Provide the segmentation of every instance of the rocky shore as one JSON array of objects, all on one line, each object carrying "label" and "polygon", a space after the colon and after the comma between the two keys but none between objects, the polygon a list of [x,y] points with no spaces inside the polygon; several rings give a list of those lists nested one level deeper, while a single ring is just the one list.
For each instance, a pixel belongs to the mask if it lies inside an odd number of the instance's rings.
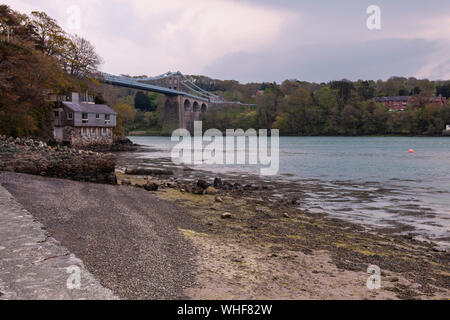
[{"label": "rocky shore", "polygon": [[116,161],[114,156],[108,152],[108,154],[76,149],[63,146],[50,146],[46,143],[41,141],[25,138],[16,138],[0,136],[0,171],[10,171],[29,174],[70,179],[74,180],[113,184],[117,182],[114,174]]},{"label": "rocky shore", "polygon": [[113,143],[110,145],[99,144],[87,146],[83,147],[84,150],[86,150],[98,152],[104,152],[135,151],[138,147],[138,146],[134,144],[128,138],[124,137],[114,137]]},{"label": "rocky shore", "polygon": [[[285,183],[246,177],[220,176],[198,170],[193,171],[187,168],[171,169],[172,174],[153,174],[152,169],[122,167],[117,173],[118,183],[131,187],[147,189],[153,195],[175,203],[184,208],[187,214],[198,223],[200,230],[181,230],[185,237],[191,240],[197,251],[197,280],[200,286],[187,289],[186,295],[194,299],[396,299],[448,299],[450,295],[450,253],[429,241],[420,241],[408,234],[397,234],[387,231],[369,229],[360,225],[301,209],[301,200],[287,193],[281,197],[287,187]],[[367,268],[373,264],[381,269],[382,289],[370,291],[365,284],[368,278]]]}]

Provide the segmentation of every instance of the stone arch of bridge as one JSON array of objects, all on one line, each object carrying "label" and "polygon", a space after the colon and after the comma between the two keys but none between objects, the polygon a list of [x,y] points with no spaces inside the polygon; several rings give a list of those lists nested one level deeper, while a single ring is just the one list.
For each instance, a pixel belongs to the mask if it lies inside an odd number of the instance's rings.
[{"label": "stone arch of bridge", "polygon": [[199,112],[200,110],[200,106],[198,102],[196,100],[193,104],[193,111],[195,112]]},{"label": "stone arch of bridge", "polygon": [[189,99],[185,99],[184,104],[184,111],[192,111],[191,107],[191,103]]}]

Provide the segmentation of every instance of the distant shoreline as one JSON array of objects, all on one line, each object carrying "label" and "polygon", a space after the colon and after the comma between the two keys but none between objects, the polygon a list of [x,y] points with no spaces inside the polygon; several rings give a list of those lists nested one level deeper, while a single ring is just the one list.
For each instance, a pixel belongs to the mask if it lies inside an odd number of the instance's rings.
[{"label": "distant shoreline", "polygon": [[[406,135],[408,134],[402,135],[397,134],[379,135],[280,135],[280,137],[450,137],[450,131],[448,134],[434,135]],[[156,133],[150,133],[146,131],[140,132],[131,132],[126,135],[128,137],[146,137],[144,136],[153,137],[170,137],[170,134]]]}]

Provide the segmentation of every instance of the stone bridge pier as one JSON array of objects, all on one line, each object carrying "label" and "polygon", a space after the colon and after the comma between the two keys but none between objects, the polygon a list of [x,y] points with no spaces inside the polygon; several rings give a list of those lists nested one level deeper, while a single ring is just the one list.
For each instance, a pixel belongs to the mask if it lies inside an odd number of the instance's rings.
[{"label": "stone bridge pier", "polygon": [[203,115],[208,111],[208,102],[203,100],[194,98],[189,96],[179,95],[174,96],[167,96],[164,113],[164,121],[163,133],[167,134],[171,134],[172,131],[178,128],[184,128],[193,133],[194,127],[194,121],[200,121],[203,119]]}]

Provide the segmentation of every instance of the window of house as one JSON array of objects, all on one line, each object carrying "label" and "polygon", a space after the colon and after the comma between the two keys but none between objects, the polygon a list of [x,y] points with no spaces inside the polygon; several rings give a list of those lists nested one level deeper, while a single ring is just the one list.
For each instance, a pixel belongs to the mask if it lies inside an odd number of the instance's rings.
[{"label": "window of house", "polygon": [[109,124],[110,122],[110,115],[109,114],[105,114],[105,124]]},{"label": "window of house", "polygon": [[103,136],[107,136],[107,128],[102,128],[102,134]]},{"label": "window of house", "polygon": [[81,132],[82,136],[86,136],[87,134],[87,128],[82,128],[82,134]]},{"label": "window of house", "polygon": [[82,123],[88,123],[88,113],[82,113]]},{"label": "window of house", "polygon": [[67,115],[67,119],[70,120],[74,119],[73,118],[73,113],[71,112],[70,111]]},{"label": "window of house", "polygon": [[100,113],[99,115],[97,112],[96,117],[97,120],[100,119]]},{"label": "window of house", "polygon": [[54,111],[54,115],[55,117],[59,117],[59,111]]},{"label": "window of house", "polygon": [[91,128],[91,136],[95,136],[96,134],[96,129],[95,128]]}]

